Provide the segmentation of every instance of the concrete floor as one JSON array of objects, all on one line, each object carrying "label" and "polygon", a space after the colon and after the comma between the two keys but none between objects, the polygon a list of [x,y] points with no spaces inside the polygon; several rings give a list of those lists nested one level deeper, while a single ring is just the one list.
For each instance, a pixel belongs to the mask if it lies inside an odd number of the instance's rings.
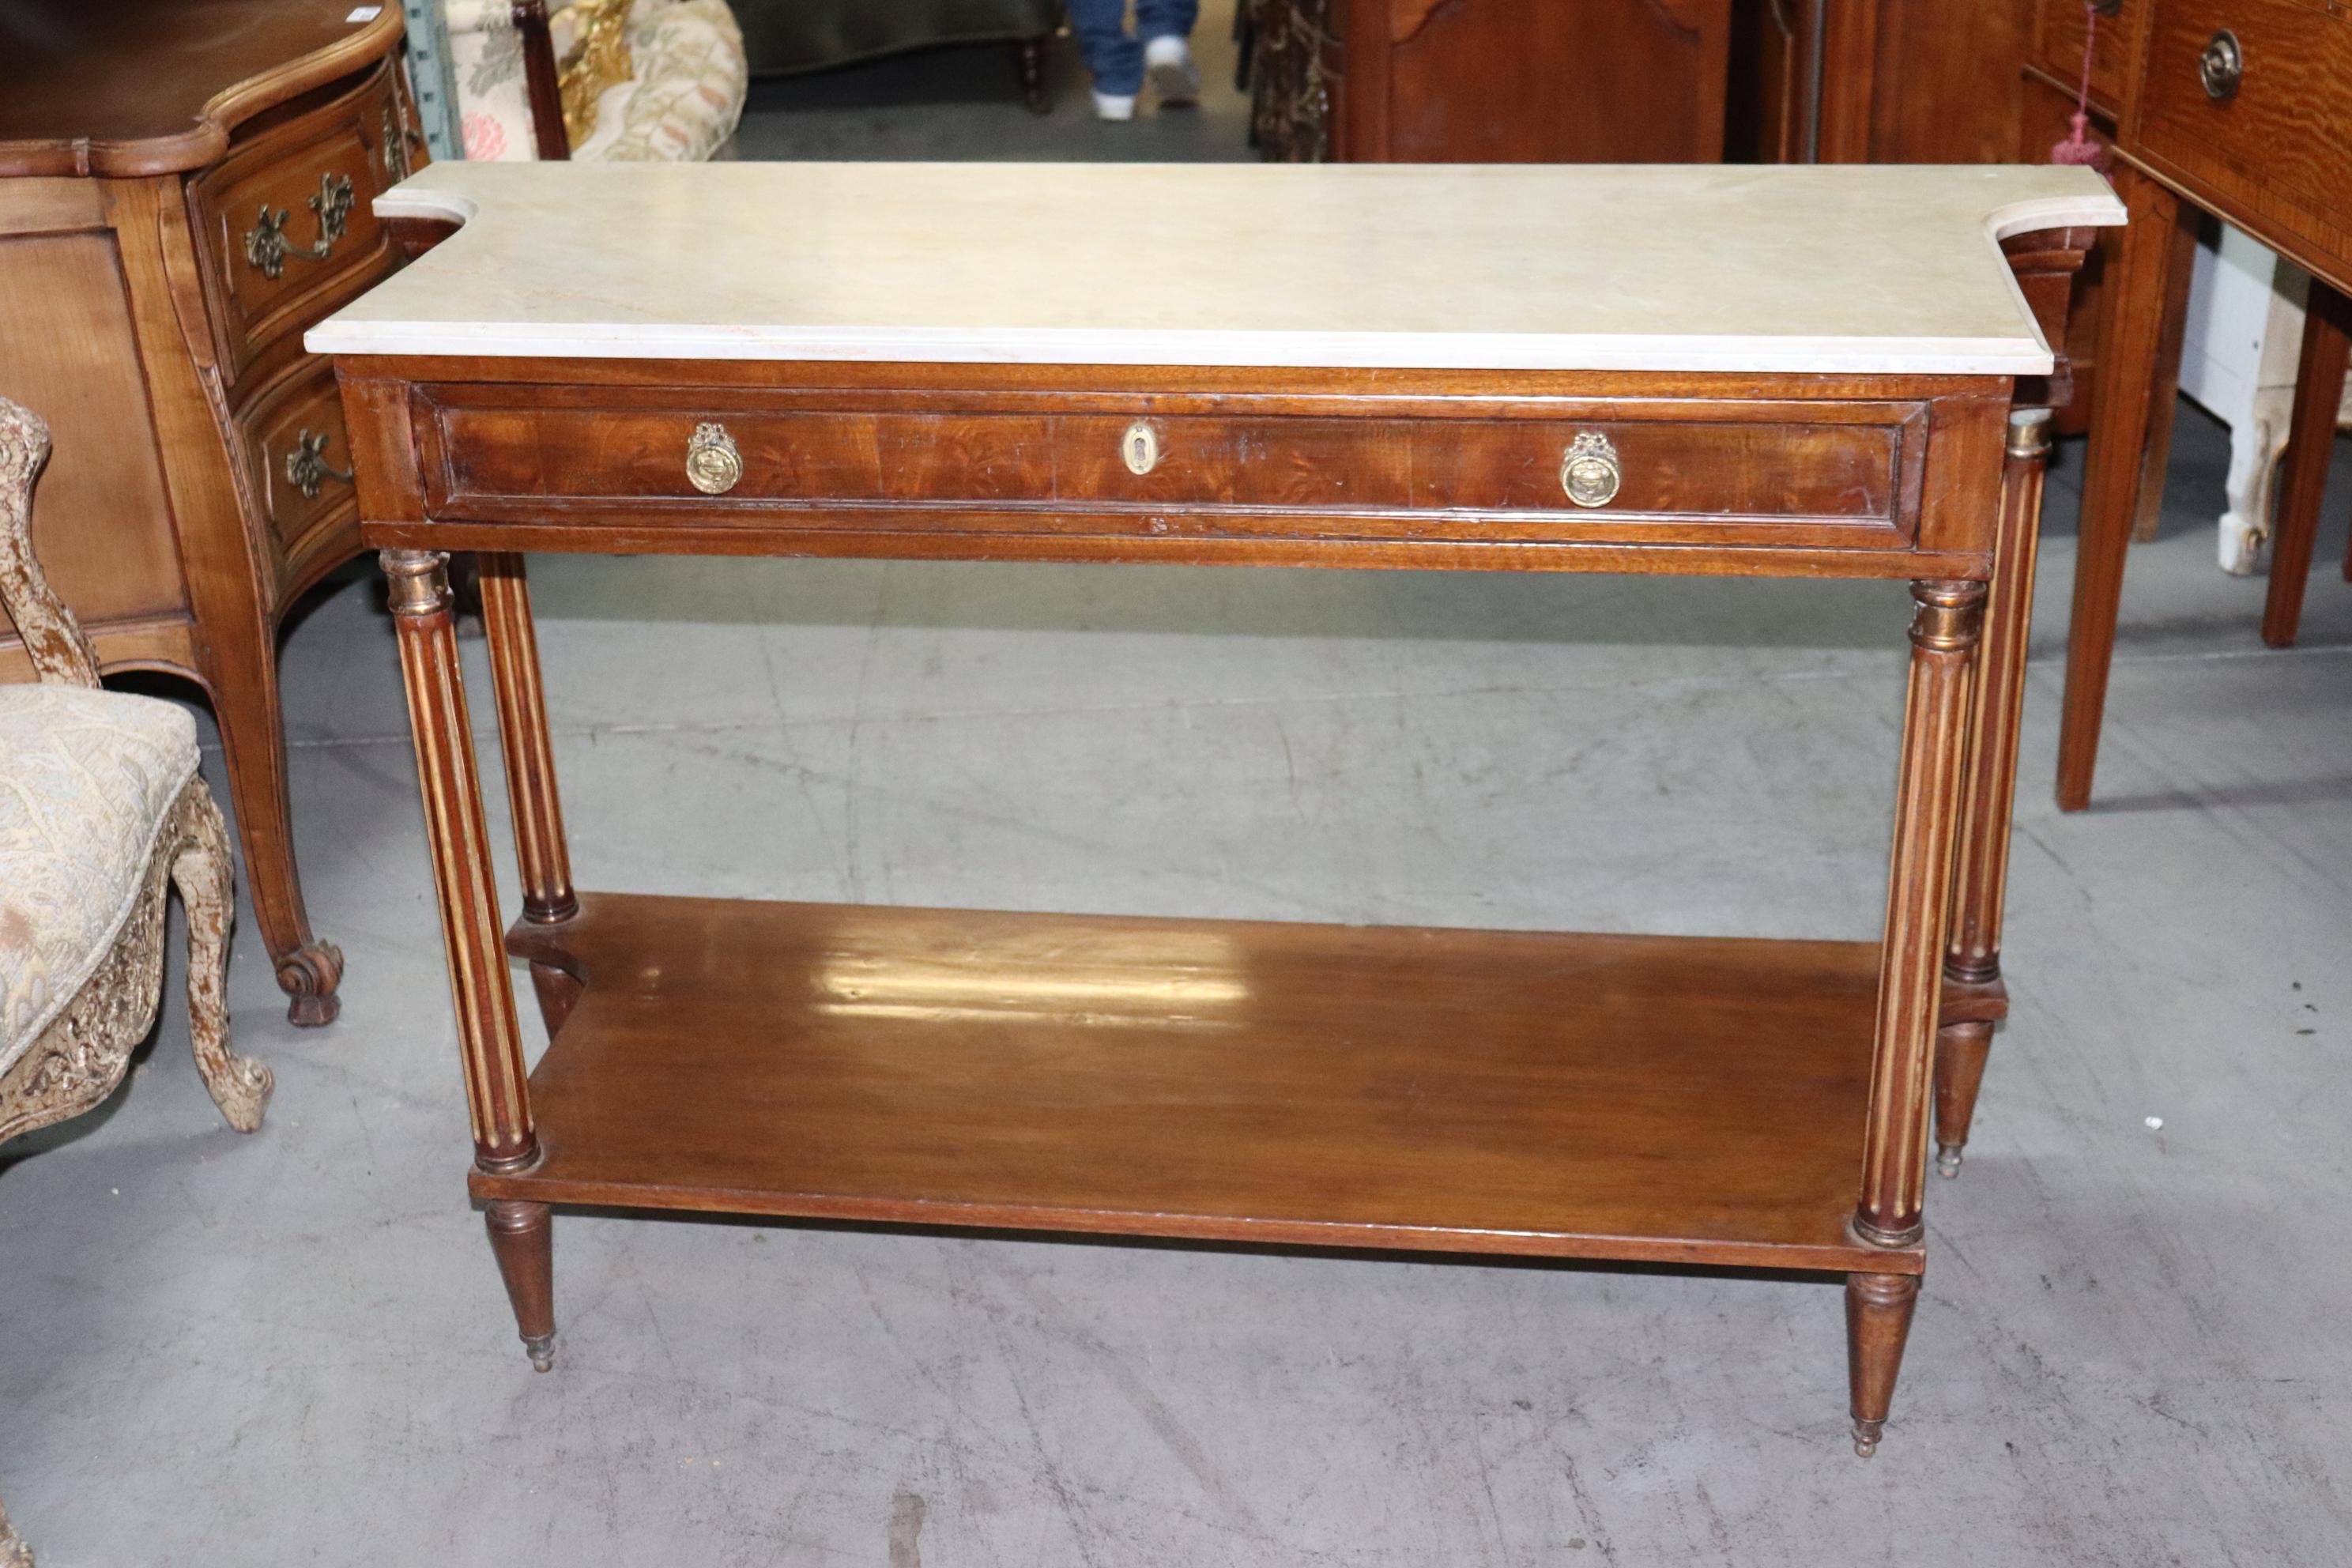
[{"label": "concrete floor", "polygon": [[[348,577],[290,634],[285,656],[299,842],[315,921],[350,957],[342,1021],[324,1033],[291,1030],[248,919],[230,981],[241,1045],[278,1074],[268,1127],[248,1140],[221,1127],[191,1068],[176,999],[131,1082],[101,1111],[11,1147],[0,1174],[0,1493],[49,1568],[200,1564],[2311,1564],[2352,1563],[2352,1036],[2351,591],[2336,576],[2352,485],[2331,498],[2302,649],[2265,653],[2253,635],[2263,587],[2210,566],[2223,453],[2216,427],[2184,410],[2163,539],[2135,550],[2096,810],[2061,818],[2049,795],[2078,446],[2053,479],[2011,899],[2012,1023],[2000,1041],[1966,1174],[1930,1192],[1931,1268],[1886,1447],[1867,1465],[1846,1444],[1840,1291],[1817,1279],[1482,1265],[563,1215],[557,1223],[559,1369],[529,1372],[464,1186],[466,1122],[390,629],[367,576]],[[547,560],[533,564],[574,856],[584,885],[719,894],[1291,918],[1864,937],[1877,920],[1902,669],[1900,586],[860,563]]]}]

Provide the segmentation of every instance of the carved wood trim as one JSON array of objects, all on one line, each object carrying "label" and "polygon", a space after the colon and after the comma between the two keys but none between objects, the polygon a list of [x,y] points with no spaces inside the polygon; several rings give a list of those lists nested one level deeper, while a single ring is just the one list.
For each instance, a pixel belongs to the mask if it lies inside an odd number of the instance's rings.
[{"label": "carved wood trim", "polygon": [[192,1042],[201,1075],[226,1120],[240,1132],[257,1130],[274,1083],[268,1066],[231,1050],[225,988],[228,931],[234,910],[231,854],[225,822],[201,777],[190,779],[170,810],[131,913],[111,952],[63,1011],[0,1079],[0,1142],[90,1109],[107,1098],[120,1082],[133,1051],[153,1027],[160,1004],[166,883],[179,884],[190,931],[189,987]]}]

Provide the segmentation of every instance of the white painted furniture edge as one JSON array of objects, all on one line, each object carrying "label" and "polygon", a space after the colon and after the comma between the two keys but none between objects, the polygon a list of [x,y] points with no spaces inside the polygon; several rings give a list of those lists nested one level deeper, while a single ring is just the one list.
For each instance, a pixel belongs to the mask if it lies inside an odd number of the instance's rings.
[{"label": "white painted furniture edge", "polygon": [[1475,369],[2028,375],[2049,372],[2053,358],[1997,246],[2013,232],[2123,223],[2124,207],[2092,171],[2060,167],[755,163],[678,165],[436,163],[375,200],[379,216],[455,220],[460,232],[306,334],[320,353]]}]

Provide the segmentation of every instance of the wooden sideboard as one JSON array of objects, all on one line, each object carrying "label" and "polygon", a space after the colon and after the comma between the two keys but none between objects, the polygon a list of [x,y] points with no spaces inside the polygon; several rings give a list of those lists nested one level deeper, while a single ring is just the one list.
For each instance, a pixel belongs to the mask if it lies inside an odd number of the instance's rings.
[{"label": "wooden sideboard", "polygon": [[1715,162],[1721,159],[1732,0],[1247,0],[1255,24],[1255,132],[1260,147],[1276,161],[1519,163]]},{"label": "wooden sideboard", "polygon": [[[2222,217],[2314,275],[2262,635],[2276,647],[2294,641],[2352,331],[2352,16],[2323,0],[2119,0],[2095,57],[2091,93],[2116,150],[2115,183],[2132,216],[2107,256],[2095,332],[2100,392],[2093,410],[2061,731],[2058,800],[2069,811],[2088,805],[2130,538],[2159,504],[2179,366],[2181,324],[2199,213]],[[2070,94],[2081,58],[2082,7],[2077,0],[2041,0],[2030,77]]]},{"label": "wooden sideboard", "polygon": [[[277,628],[294,599],[360,547],[350,459],[331,367],[302,351],[302,330],[391,272],[400,258],[371,200],[423,159],[398,63],[401,10],[326,0],[34,0],[0,12],[0,391],[43,416],[56,437],[34,529],[39,558],[92,638],[105,670],[163,670],[200,685],[218,717],[255,913],[297,1024],[321,1025],[334,1017],[341,954],[310,931],[293,858],[276,658]],[[0,679],[30,678],[21,642],[0,616]]]}]

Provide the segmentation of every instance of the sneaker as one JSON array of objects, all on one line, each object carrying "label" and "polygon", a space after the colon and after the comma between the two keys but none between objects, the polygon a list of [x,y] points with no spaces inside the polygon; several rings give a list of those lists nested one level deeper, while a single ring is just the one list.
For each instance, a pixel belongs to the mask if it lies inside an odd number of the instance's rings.
[{"label": "sneaker", "polygon": [[1107,93],[1097,89],[1093,92],[1094,108],[1097,119],[1106,121],[1123,122],[1134,120],[1137,100],[1135,95],[1118,95]]},{"label": "sneaker", "polygon": [[1185,38],[1174,36],[1162,36],[1150,40],[1145,47],[1145,62],[1148,83],[1163,108],[1191,107],[1199,104],[1201,79]]}]

